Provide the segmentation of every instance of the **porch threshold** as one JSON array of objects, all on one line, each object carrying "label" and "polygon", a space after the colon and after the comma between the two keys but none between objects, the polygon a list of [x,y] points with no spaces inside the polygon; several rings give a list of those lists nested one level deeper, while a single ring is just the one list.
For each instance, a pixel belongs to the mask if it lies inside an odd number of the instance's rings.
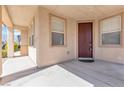
[{"label": "porch threshold", "polygon": [[85,58],[81,57],[77,59],[79,60],[77,61],[84,62],[90,63],[94,62],[94,59],[92,58]]}]

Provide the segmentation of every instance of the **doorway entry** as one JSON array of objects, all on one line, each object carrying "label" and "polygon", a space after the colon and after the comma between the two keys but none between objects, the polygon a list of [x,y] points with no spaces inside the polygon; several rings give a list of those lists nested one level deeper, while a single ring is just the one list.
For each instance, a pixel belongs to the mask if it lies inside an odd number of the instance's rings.
[{"label": "doorway entry", "polygon": [[17,29],[15,29],[14,32],[14,57],[21,56],[21,51],[20,53],[21,45],[21,31]]},{"label": "doorway entry", "polygon": [[93,23],[92,22],[88,22],[86,23],[78,23],[78,59],[81,61],[89,61],[87,62],[93,61]]}]

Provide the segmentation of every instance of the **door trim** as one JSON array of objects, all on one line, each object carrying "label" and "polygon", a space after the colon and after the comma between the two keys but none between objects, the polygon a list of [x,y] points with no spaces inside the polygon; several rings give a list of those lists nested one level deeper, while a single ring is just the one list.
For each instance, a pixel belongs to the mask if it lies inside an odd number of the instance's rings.
[{"label": "door trim", "polygon": [[92,41],[93,39],[92,44],[93,45],[92,48],[93,46],[92,58],[95,59],[95,51],[94,53],[95,49],[95,41],[94,43],[95,39],[94,40],[95,36],[95,21],[91,20],[86,21],[82,20],[78,21],[76,23],[76,57],[77,61],[79,57],[78,56],[78,24],[80,23],[84,23],[91,22],[93,24],[92,27]]}]

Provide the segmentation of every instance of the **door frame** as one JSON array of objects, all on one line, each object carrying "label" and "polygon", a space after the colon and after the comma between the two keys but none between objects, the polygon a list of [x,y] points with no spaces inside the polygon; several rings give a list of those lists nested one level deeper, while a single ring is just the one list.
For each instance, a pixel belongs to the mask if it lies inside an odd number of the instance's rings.
[{"label": "door frame", "polygon": [[78,59],[78,24],[80,23],[84,23],[91,22],[92,24],[92,29],[93,27],[92,32],[92,48],[93,46],[92,58],[95,59],[95,21],[94,20],[90,20],[86,21],[80,20],[81,21],[77,21],[76,24],[76,59]]}]

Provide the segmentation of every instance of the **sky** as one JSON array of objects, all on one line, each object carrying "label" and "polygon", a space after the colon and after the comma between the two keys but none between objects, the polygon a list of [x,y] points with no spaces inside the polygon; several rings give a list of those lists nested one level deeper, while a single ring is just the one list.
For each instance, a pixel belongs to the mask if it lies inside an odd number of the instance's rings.
[{"label": "sky", "polygon": [[[2,25],[2,40],[3,42],[7,40],[7,36],[8,30],[6,26],[4,25]],[[19,31],[14,30],[14,41],[18,41],[17,36],[21,34]]]}]

